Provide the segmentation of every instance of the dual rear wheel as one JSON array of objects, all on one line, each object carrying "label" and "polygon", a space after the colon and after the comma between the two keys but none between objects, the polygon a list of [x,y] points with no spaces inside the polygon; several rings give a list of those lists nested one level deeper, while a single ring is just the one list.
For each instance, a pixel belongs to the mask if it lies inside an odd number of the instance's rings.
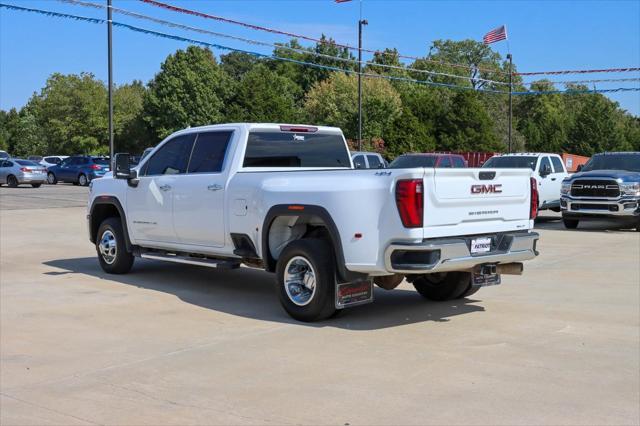
[{"label": "dual rear wheel", "polygon": [[481,287],[472,285],[472,274],[469,272],[449,272],[447,273],[440,273],[423,275],[413,281],[413,285],[418,293],[429,300],[442,301],[464,298],[472,295],[478,291]]}]

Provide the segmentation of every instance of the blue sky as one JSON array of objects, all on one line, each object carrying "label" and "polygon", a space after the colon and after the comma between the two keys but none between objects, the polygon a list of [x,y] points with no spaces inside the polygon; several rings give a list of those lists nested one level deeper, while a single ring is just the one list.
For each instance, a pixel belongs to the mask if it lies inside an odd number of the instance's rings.
[{"label": "blue sky", "polygon": [[[520,71],[640,67],[640,1],[435,1],[363,0],[363,15],[370,23],[365,29],[364,48],[376,49],[396,46],[401,53],[414,56],[425,56],[432,41],[438,39],[481,39],[485,32],[504,23],[508,26],[511,52]],[[56,72],[68,73],[91,72],[104,81],[107,77],[106,44],[106,27],[99,25],[0,9],[0,108],[22,107],[34,91],[39,91],[49,74]],[[356,45],[357,39],[358,1],[336,5],[332,0],[297,1],[259,0],[162,0],[180,6],[247,22],[316,37],[325,32],[340,42]],[[146,82],[154,76],[165,57],[177,49],[186,47],[185,43],[135,33],[117,27],[114,31],[114,80],[118,84],[138,79]],[[214,31],[272,42],[287,41],[284,37],[164,10],[133,0],[113,0],[113,6]],[[269,49],[169,28],[115,14],[113,20],[247,50],[269,53]],[[62,3],[56,0],[0,0],[4,3],[51,10],[85,16],[104,18],[102,11]],[[640,91],[609,95],[634,115],[640,115]],[[632,73],[553,76],[553,80],[640,77],[640,72]],[[639,82],[598,84],[597,88],[638,87]],[[508,46],[503,42],[492,45],[504,56]]]}]

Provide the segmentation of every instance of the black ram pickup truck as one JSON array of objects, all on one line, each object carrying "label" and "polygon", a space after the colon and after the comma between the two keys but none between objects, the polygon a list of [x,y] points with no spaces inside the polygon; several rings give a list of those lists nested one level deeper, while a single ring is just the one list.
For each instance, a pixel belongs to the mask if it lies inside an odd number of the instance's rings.
[{"label": "black ram pickup truck", "polygon": [[561,210],[565,228],[576,229],[580,221],[594,219],[611,219],[623,224],[628,224],[640,232],[640,152],[613,152],[594,155],[578,172],[564,179],[561,188]]}]

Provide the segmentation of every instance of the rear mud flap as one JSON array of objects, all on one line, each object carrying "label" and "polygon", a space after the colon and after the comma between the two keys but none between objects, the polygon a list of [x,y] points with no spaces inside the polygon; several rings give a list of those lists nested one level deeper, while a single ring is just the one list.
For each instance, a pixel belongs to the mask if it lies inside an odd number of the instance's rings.
[{"label": "rear mud flap", "polygon": [[336,296],[335,305],[337,309],[343,309],[345,308],[359,305],[373,302],[374,297],[373,286],[373,279],[365,279],[344,283],[336,284]]}]

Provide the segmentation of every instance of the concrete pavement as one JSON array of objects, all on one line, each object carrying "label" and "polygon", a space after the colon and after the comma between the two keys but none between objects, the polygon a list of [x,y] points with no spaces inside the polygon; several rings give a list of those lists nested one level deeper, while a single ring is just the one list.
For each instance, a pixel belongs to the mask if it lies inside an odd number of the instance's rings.
[{"label": "concrete pavement", "polygon": [[376,289],[375,303],[346,311],[336,319],[313,325],[294,322],[279,308],[272,274],[246,268],[227,272],[137,259],[132,273],[118,277],[102,273],[86,234],[84,202],[87,189],[61,185],[19,189],[0,188],[0,424],[120,424],[125,425],[242,424],[640,424],[640,232],[607,229],[595,223],[586,230],[566,231],[553,215],[541,222],[540,257],[526,264],[523,277],[505,276],[502,285],[481,290],[468,300],[438,303],[425,301],[406,282],[393,292]]}]

